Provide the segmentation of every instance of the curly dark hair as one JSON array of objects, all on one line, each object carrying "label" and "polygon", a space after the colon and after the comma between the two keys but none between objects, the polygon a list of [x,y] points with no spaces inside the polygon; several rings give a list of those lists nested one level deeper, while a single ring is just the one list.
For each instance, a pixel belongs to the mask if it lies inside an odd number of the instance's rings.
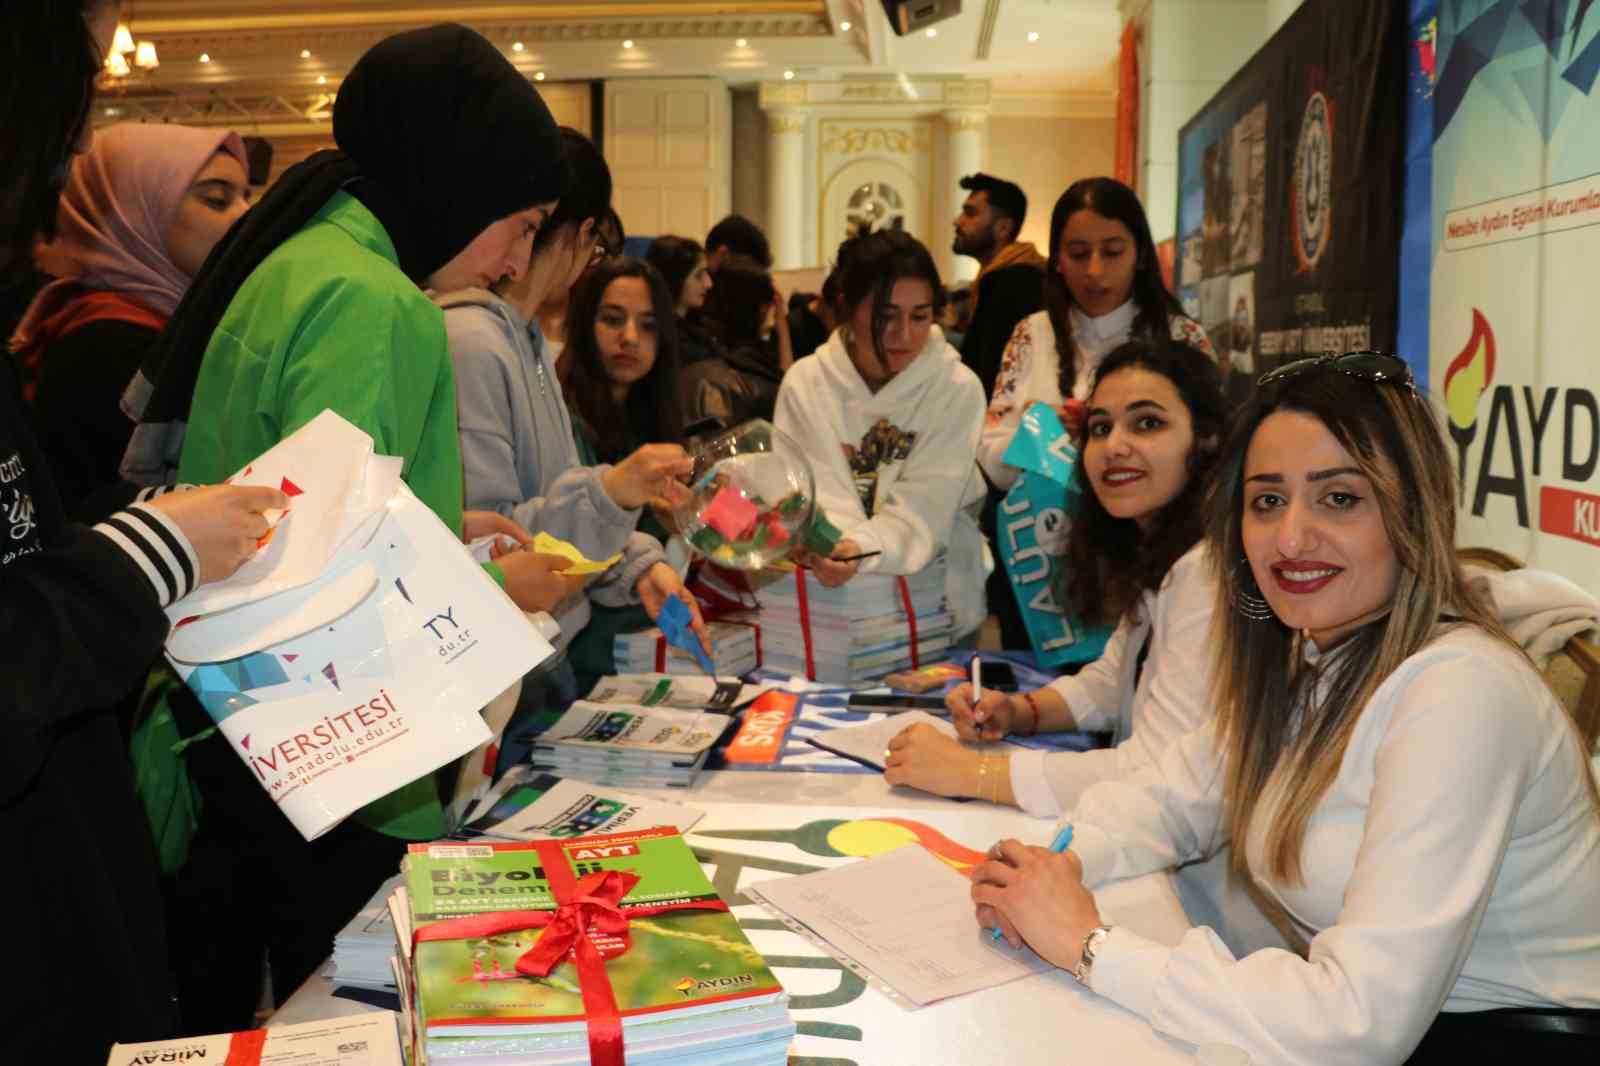
[{"label": "curly dark hair", "polygon": [[1085,448],[1080,449],[1074,475],[1083,488],[1082,503],[1069,531],[1058,601],[1064,603],[1072,616],[1090,623],[1113,623],[1133,611],[1143,592],[1157,590],[1174,563],[1200,540],[1205,530],[1204,500],[1219,457],[1218,447],[1226,424],[1228,407],[1219,370],[1211,357],[1179,341],[1165,340],[1130,340],[1109,353],[1093,375],[1094,388],[1114,372],[1135,366],[1170,380],[1190,413],[1195,443],[1186,462],[1188,478],[1182,490],[1165,506],[1145,534],[1134,520],[1111,516],[1093,490],[1085,466]]},{"label": "curly dark hair", "polygon": [[[566,349],[570,368],[563,388],[571,411],[588,431],[600,462],[616,462],[647,442],[681,443],[683,436],[683,413],[678,391],[680,362],[673,305],[664,280],[656,270],[639,259],[621,256],[601,261],[582,276],[574,289],[566,317]],[[650,373],[630,388],[625,403],[619,406],[613,397],[594,332],[595,318],[608,285],[621,278],[641,278],[650,290],[656,330],[656,357]]]}]

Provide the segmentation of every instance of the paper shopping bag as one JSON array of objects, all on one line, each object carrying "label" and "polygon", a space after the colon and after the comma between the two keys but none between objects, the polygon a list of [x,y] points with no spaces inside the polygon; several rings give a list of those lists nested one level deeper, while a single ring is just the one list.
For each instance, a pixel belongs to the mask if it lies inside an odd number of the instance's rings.
[{"label": "paper shopping bag", "polygon": [[[552,653],[551,645],[475,561],[451,531],[398,480],[387,500],[337,544],[332,556],[311,580],[252,600],[247,589],[234,589],[233,606],[180,620],[166,643],[169,660],[257,779],[304,837],[312,840],[367,803],[430,773],[490,739],[479,709]],[[325,498],[308,489],[293,500],[291,516],[275,528],[285,558],[294,556],[296,534],[326,525],[324,511],[344,508],[348,500]],[[391,461],[369,456],[370,466]],[[281,590],[284,580],[266,582]]]}]

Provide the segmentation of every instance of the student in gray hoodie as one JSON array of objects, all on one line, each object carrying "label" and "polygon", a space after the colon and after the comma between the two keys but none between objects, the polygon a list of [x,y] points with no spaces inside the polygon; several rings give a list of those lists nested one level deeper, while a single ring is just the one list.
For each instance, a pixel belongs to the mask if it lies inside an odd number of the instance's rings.
[{"label": "student in gray hoodie", "polygon": [[562,131],[567,174],[560,204],[536,236],[528,269],[506,279],[497,293],[473,288],[435,297],[444,312],[456,382],[467,507],[499,511],[535,533],[543,531],[570,542],[591,559],[622,552],[622,558],[583,590],[570,596],[553,613],[562,627],[558,646],[564,648],[590,620],[591,602],[611,606],[640,603],[653,619],[668,596],[676,595],[689,606],[697,629],[709,649],[709,638],[694,601],[664,557],[660,542],[636,530],[642,507],[652,497],[676,498],[685,491],[676,478],[692,469],[692,462],[678,444],[647,444],[615,465],[581,466],[572,424],[548,348],[533,312],[549,293],[570,287],[590,264],[597,247],[596,227],[610,204],[611,176],[603,158],[587,137],[564,127]]}]

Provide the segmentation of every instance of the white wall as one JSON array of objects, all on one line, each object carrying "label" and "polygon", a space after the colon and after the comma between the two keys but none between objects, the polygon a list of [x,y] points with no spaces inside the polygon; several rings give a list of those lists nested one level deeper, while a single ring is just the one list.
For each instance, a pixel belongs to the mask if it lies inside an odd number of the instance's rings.
[{"label": "white wall", "polygon": [[1021,185],[1028,199],[1028,215],[1020,238],[1033,242],[1042,254],[1048,254],[1050,212],[1057,198],[1074,181],[1086,177],[1111,174],[1114,166],[1115,126],[1114,118],[1052,118],[997,116],[990,119],[986,171]]},{"label": "white wall", "polygon": [[[753,89],[737,90],[732,94],[732,212],[743,215],[765,230],[769,227],[766,197],[767,124],[765,114],[760,107],[757,92]],[[704,233],[691,236],[703,241]]]},{"label": "white wall", "polygon": [[712,224],[728,212],[731,187],[731,115],[729,90],[718,78],[695,79],[630,79],[605,82],[604,152],[614,178],[614,204],[628,232],[643,236],[667,233],[703,236]]}]

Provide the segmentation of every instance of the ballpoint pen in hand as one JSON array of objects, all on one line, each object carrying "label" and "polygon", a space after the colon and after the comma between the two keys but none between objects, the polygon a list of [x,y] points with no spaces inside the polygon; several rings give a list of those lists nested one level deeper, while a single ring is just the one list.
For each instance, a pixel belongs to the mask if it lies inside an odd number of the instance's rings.
[{"label": "ballpoint pen in hand", "polygon": [[[1051,844],[1049,850],[1054,853],[1062,853],[1070,846],[1073,836],[1073,828],[1072,824],[1066,824],[1058,832]],[[991,939],[998,942],[1002,939],[1002,929],[998,925],[992,930]]]}]

